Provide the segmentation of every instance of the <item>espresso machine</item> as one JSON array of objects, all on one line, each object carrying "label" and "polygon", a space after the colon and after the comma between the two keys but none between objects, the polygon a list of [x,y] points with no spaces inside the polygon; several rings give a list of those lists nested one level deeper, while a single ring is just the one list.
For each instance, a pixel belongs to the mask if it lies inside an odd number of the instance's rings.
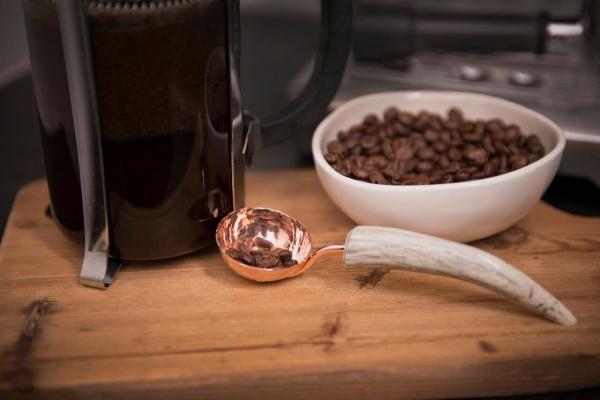
[{"label": "espresso machine", "polygon": [[443,2],[432,0],[358,0],[355,12],[353,54],[336,100],[342,102],[362,94],[395,90],[452,90],[484,93],[508,99],[533,109],[552,119],[563,129],[568,141],[559,172],[564,175],[582,177],[600,186],[600,26],[600,0],[550,0],[451,0]]},{"label": "espresso machine", "polygon": [[320,43],[311,77],[299,95],[276,114],[259,119],[243,108],[240,86],[240,16],[238,0],[23,0],[35,94],[41,128],[52,215],[60,227],[68,233],[84,233],[85,248],[81,272],[81,283],[103,289],[111,285],[122,260],[156,260],[185,254],[213,245],[215,229],[220,219],[244,203],[244,168],[258,149],[286,139],[298,132],[313,129],[324,114],[341,81],[350,47],[352,0],[321,1]]}]

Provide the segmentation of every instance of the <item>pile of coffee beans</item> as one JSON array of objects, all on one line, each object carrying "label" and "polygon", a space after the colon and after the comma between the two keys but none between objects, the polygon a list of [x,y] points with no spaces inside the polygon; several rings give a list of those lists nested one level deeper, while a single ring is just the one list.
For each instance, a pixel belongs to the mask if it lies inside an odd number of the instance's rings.
[{"label": "pile of coffee beans", "polygon": [[355,179],[377,184],[402,185],[418,185],[460,182],[485,178],[503,174],[523,167],[543,157],[545,150],[538,136],[534,134],[525,136],[518,125],[508,124],[497,118],[486,120],[468,120],[459,108],[451,108],[445,117],[435,113],[423,111],[416,114],[390,107],[384,111],[381,118],[373,113],[365,116],[362,122],[338,133],[337,139],[328,143],[325,159],[340,174]]},{"label": "pile of coffee beans", "polygon": [[257,237],[253,239],[254,245],[254,250],[242,244],[240,244],[238,248],[231,248],[227,250],[227,255],[236,260],[250,266],[255,266],[263,268],[288,267],[297,264],[297,261],[292,258],[292,254],[290,250],[276,247],[269,241],[261,237]]}]

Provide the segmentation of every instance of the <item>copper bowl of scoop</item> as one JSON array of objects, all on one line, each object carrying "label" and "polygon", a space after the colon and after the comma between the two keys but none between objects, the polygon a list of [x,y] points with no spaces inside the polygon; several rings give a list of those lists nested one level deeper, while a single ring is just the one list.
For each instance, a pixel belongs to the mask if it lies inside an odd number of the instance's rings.
[{"label": "copper bowl of scoop", "polygon": [[[262,282],[271,282],[297,276],[313,266],[320,256],[334,252],[343,253],[343,246],[336,245],[326,246],[313,252],[311,238],[305,227],[297,220],[279,211],[267,208],[242,208],[231,213],[222,220],[218,226],[216,239],[223,258],[230,268],[240,275],[251,280]],[[260,258],[261,253],[283,253],[278,263],[268,259],[263,262],[250,261],[242,262],[246,255]]]}]

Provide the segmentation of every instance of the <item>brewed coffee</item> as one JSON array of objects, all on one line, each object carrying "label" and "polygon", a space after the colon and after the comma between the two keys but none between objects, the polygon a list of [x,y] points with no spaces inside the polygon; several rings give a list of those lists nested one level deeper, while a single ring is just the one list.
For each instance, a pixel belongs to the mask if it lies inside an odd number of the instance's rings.
[{"label": "brewed coffee", "polygon": [[[227,28],[227,2],[212,0],[183,0],[174,2],[146,1],[115,2],[103,1],[89,2],[87,11],[103,153],[103,163],[110,218],[111,255],[129,259],[154,259],[182,254],[213,242],[215,228],[221,216],[232,210],[230,151],[229,72],[226,54]],[[51,183],[53,208],[60,222],[69,229],[81,229],[81,204],[72,199],[80,199],[75,145],[60,38],[54,5],[46,0],[26,0],[28,30],[38,105],[45,144],[48,179]]]}]

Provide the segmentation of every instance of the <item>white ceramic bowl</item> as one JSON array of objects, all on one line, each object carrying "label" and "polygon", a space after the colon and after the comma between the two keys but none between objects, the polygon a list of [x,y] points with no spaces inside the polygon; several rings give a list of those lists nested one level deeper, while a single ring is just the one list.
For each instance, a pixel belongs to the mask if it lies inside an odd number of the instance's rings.
[{"label": "white ceramic bowl", "polygon": [[[356,98],[339,107],[320,123],[312,139],[312,150],[317,173],[326,192],[337,206],[358,224],[402,228],[462,242],[476,240],[504,230],[523,218],[540,199],[555,175],[565,146],[565,137],[560,128],[548,118],[517,104],[502,99],[474,93],[434,91],[400,91],[368,95]],[[335,139],[338,131],[360,122],[367,113],[382,114],[383,110],[393,105],[403,110],[415,112],[426,110],[445,114],[450,107],[456,106],[461,108],[468,119],[499,117],[506,122],[520,125],[524,134],[537,133],[546,149],[546,155],[539,160],[518,170],[490,178],[458,183],[412,186],[378,185],[351,179],[336,172],[323,158],[327,143]]]}]

